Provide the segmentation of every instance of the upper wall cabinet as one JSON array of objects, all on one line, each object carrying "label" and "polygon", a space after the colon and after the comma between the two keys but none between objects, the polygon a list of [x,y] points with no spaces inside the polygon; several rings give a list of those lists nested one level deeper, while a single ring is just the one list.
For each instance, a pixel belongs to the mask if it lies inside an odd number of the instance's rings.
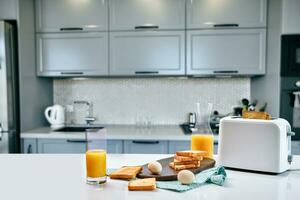
[{"label": "upper wall cabinet", "polygon": [[37,34],[37,68],[39,76],[97,76],[108,75],[108,32],[89,32],[87,33],[66,33],[62,34],[58,33],[42,34]]},{"label": "upper wall cabinet", "polygon": [[0,0],[0,20],[13,20],[17,19],[18,15],[17,12],[18,8],[18,4],[17,0]]},{"label": "upper wall cabinet", "polygon": [[36,0],[36,22],[37,32],[52,32],[75,31],[108,31],[108,5],[107,0]]},{"label": "upper wall cabinet", "polygon": [[122,30],[149,29],[185,29],[185,0],[109,0],[110,18],[110,30]]},{"label": "upper wall cabinet", "polygon": [[141,76],[150,75],[184,75],[185,73],[185,36],[184,31],[142,31],[140,32],[114,32],[110,33],[110,74],[119,76],[126,75],[143,75]]},{"label": "upper wall cabinet", "polygon": [[266,27],[267,7],[267,0],[209,0],[187,0],[187,28],[190,29],[204,28],[225,27]]},{"label": "upper wall cabinet", "polygon": [[257,75],[265,73],[265,62],[266,40],[266,29],[229,29],[225,30],[211,30],[187,31],[187,75],[198,75],[202,76],[211,75],[221,76],[226,75]]},{"label": "upper wall cabinet", "polygon": [[298,0],[283,0],[283,7],[282,5],[283,11],[282,10],[283,16],[283,23],[282,21],[283,29],[283,34],[300,34],[300,25],[299,21],[300,17],[300,10],[299,12],[300,6],[300,1]]}]

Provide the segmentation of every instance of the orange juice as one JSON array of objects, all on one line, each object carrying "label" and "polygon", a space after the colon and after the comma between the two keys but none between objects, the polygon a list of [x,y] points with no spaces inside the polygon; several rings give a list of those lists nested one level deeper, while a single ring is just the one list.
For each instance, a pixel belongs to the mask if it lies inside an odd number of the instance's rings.
[{"label": "orange juice", "polygon": [[195,134],[191,136],[191,150],[199,150],[206,151],[206,155],[205,157],[209,158],[213,158],[214,146],[214,136],[211,134]]},{"label": "orange juice", "polygon": [[102,150],[97,150],[90,150],[86,152],[86,163],[87,173],[87,177],[93,178],[104,177],[106,176],[106,151]]}]

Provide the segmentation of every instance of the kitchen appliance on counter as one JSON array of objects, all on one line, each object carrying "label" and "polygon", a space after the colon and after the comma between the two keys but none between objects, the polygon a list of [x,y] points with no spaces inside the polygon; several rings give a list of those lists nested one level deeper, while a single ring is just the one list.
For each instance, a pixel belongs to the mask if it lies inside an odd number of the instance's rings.
[{"label": "kitchen appliance on counter", "polygon": [[226,117],[221,120],[220,126],[219,141],[218,154],[219,164],[226,167],[247,170],[272,173],[281,173],[289,169],[292,161],[291,148],[291,138],[292,134],[290,124],[286,120],[279,118],[278,119],[266,120],[246,119],[234,117]]},{"label": "kitchen appliance on counter", "polygon": [[45,113],[44,113],[47,120],[51,125],[51,128],[54,129],[59,129],[64,127],[65,123],[65,108],[63,106],[59,105],[54,105],[49,107],[48,106],[45,110]]},{"label": "kitchen appliance on counter", "polygon": [[300,90],[300,34],[296,34],[292,35],[283,35],[281,42],[282,42],[281,47],[281,82],[280,105],[280,117],[288,120],[291,125],[292,129],[296,134],[292,139],[295,140],[300,140],[300,107],[297,103],[297,94]]},{"label": "kitchen appliance on counter", "polygon": [[16,27],[13,22],[0,21],[0,153],[15,153],[19,152],[19,136],[20,132],[19,113],[18,72],[18,64],[16,32]]}]

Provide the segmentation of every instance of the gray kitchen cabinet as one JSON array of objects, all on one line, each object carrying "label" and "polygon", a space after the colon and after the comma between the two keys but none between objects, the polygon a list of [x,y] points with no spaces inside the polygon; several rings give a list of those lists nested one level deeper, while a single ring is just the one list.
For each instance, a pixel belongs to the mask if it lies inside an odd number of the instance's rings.
[{"label": "gray kitchen cabinet", "polygon": [[267,9],[267,0],[229,0],[223,1],[201,0],[187,0],[187,29],[206,28],[213,28],[218,27],[222,28],[227,27],[266,27]]},{"label": "gray kitchen cabinet", "polygon": [[147,29],[151,28],[152,29],[185,29],[185,0],[126,0],[110,0],[109,3],[110,26],[110,30],[126,30]]},{"label": "gray kitchen cabinet", "polygon": [[191,148],[190,141],[169,141],[169,148],[168,152],[169,154],[173,154],[177,151],[189,150]]},{"label": "gray kitchen cabinet", "polygon": [[123,141],[121,140],[108,140],[107,143],[107,151],[108,153],[119,154],[123,153]]},{"label": "gray kitchen cabinet", "polygon": [[266,45],[266,29],[232,29],[228,30],[211,30],[191,31],[187,31],[187,75],[197,75],[201,76],[212,75],[218,76],[219,75],[257,75],[265,73]]},{"label": "gray kitchen cabinet", "polygon": [[300,14],[299,10],[300,6],[300,1],[298,0],[283,0],[282,3],[282,29],[283,34],[300,34],[300,22],[299,24]]},{"label": "gray kitchen cabinet", "polygon": [[100,76],[108,74],[108,33],[102,32],[90,32],[88,33],[65,33],[37,34],[37,72],[39,76]]},{"label": "gray kitchen cabinet", "polygon": [[124,143],[124,153],[133,154],[167,154],[168,152],[168,141],[150,140],[125,140]]},{"label": "gray kitchen cabinet", "polygon": [[86,31],[108,31],[108,5],[107,0],[36,0],[36,24],[37,32],[51,32]]},{"label": "gray kitchen cabinet", "polygon": [[0,0],[0,20],[16,20],[18,17],[18,0]]},{"label": "gray kitchen cabinet", "polygon": [[37,139],[33,138],[34,139],[22,139],[21,143],[22,147],[22,153],[26,154],[37,153],[38,153],[37,143]]},{"label": "gray kitchen cabinet", "polygon": [[292,141],[292,154],[295,155],[300,155],[300,141]]},{"label": "gray kitchen cabinet", "polygon": [[114,32],[110,33],[110,74],[118,76],[125,75],[181,75],[185,75],[185,35],[184,31],[141,31],[137,32]]},{"label": "gray kitchen cabinet", "polygon": [[66,154],[73,153],[85,153],[86,151],[86,142],[85,140],[75,139],[38,139],[38,153],[56,154],[56,153],[60,154],[68,153]]}]

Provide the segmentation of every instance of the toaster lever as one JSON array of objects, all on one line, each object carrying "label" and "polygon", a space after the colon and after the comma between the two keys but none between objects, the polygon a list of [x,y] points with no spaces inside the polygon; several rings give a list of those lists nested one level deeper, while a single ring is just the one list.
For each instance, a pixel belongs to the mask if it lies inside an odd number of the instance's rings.
[{"label": "toaster lever", "polygon": [[292,155],[288,155],[288,161],[291,165],[292,159],[293,161],[293,156]]},{"label": "toaster lever", "polygon": [[287,136],[295,136],[295,132],[293,132],[289,131],[291,132],[287,132]]}]

